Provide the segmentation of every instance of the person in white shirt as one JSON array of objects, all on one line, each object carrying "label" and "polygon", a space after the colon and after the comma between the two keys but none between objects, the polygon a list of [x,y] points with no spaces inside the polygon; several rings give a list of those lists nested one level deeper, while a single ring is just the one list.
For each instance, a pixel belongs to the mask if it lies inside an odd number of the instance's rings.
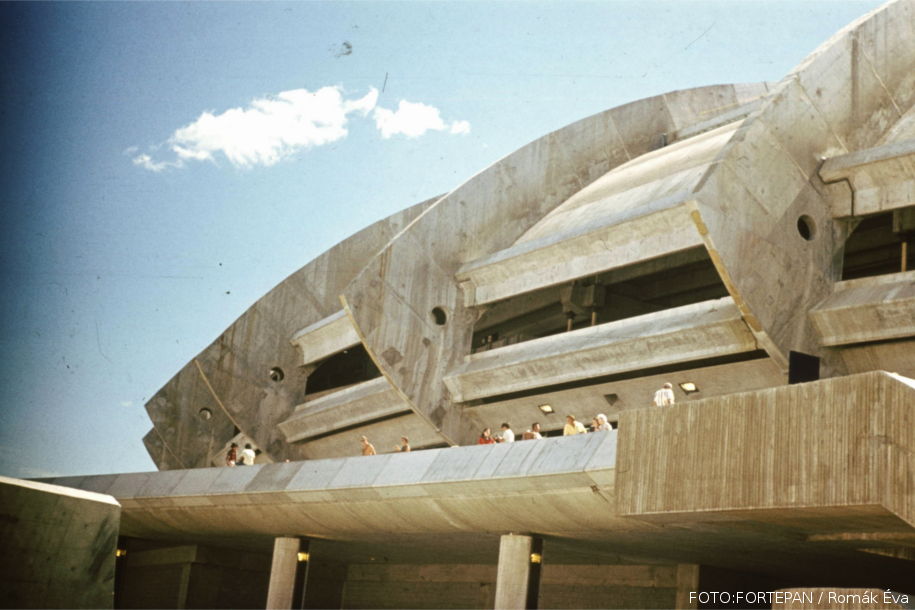
[{"label": "person in white shirt", "polygon": [[543,439],[539,422],[534,422],[529,430],[526,431],[523,435],[523,439],[527,440],[536,439]]},{"label": "person in white shirt", "polygon": [[514,442],[515,438],[514,432],[511,429],[509,423],[506,422],[501,424],[502,433],[501,437],[500,442]]},{"label": "person in white shirt", "polygon": [[256,456],[256,454],[252,447],[250,443],[246,443],[244,449],[241,453],[241,457],[240,461],[242,465],[254,465]]},{"label": "person in white shirt", "polygon": [[598,424],[594,431],[602,431],[611,430],[612,428],[608,421],[607,415],[603,414],[597,414],[596,419]]},{"label": "person in white shirt", "polygon": [[675,405],[675,397],[673,392],[671,383],[664,383],[661,389],[657,390],[654,396],[654,404],[659,407],[670,406]]}]

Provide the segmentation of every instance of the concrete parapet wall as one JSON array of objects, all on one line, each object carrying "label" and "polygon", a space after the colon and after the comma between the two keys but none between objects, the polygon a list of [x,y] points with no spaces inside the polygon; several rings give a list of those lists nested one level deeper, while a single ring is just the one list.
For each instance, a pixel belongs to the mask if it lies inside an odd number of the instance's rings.
[{"label": "concrete parapet wall", "polygon": [[617,483],[618,501],[622,515],[642,516],[692,512],[809,507],[824,507],[880,505],[914,524],[915,490],[911,485],[915,471],[915,382],[878,371],[854,376],[707,399],[665,409],[644,409],[621,413]]},{"label": "concrete parapet wall", "polygon": [[520,531],[570,532],[615,513],[612,491],[616,456],[616,432],[604,432],[579,436],[504,444],[461,447],[372,456],[261,465],[55,479],[57,483],[110,493],[124,505],[123,534],[152,539],[181,534],[207,535],[256,534],[274,536],[293,531],[306,536],[329,537],[369,536],[381,538],[393,533],[425,535],[469,531],[491,532]]},{"label": "concrete parapet wall", "polygon": [[0,607],[13,608],[109,608],[113,607],[115,558],[121,508],[113,498],[106,495],[29,481],[0,477],[0,592]]}]

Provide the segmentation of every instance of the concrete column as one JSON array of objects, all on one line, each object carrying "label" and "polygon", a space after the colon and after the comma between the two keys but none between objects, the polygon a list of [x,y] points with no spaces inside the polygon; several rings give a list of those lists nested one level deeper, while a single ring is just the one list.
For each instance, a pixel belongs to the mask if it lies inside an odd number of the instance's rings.
[{"label": "concrete column", "polygon": [[698,601],[700,566],[696,564],[678,564],[676,576],[676,595],[675,608],[686,610],[698,608]]},{"label": "concrete column", "polygon": [[266,610],[291,610],[295,601],[301,602],[307,566],[307,542],[297,537],[277,537],[275,541],[269,581],[266,605]]},{"label": "concrete column", "polygon": [[540,568],[542,557],[542,540],[525,535],[508,534],[501,537],[496,583],[494,609],[499,610],[537,608]]}]

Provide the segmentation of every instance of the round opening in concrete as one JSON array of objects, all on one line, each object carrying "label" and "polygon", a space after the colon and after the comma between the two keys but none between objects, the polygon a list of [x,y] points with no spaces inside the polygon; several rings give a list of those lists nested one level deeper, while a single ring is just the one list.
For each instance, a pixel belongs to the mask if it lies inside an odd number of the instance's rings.
[{"label": "round opening in concrete", "polygon": [[445,311],[440,307],[436,307],[432,309],[431,313],[434,320],[437,325],[445,325],[447,321],[447,315]]},{"label": "round opening in concrete", "polygon": [[812,240],[815,235],[815,224],[812,218],[806,215],[801,215],[797,221],[797,229],[802,238],[808,241]]},{"label": "round opening in concrete", "polygon": [[270,368],[269,376],[271,380],[275,382],[279,382],[283,380],[285,376],[284,372],[281,368],[277,367]]},{"label": "round opening in concrete", "polygon": [[212,417],[212,413],[210,409],[206,408],[201,408],[198,413],[198,415],[201,419],[206,420],[210,420]]}]

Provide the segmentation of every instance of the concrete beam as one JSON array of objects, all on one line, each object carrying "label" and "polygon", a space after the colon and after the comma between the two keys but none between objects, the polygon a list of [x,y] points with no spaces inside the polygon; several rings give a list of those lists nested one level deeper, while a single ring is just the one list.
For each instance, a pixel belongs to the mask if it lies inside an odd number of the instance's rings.
[{"label": "concrete beam", "polygon": [[811,310],[809,316],[819,332],[824,346],[838,346],[915,337],[915,271],[911,271],[846,281],[836,283],[833,294]]},{"label": "concrete beam", "polygon": [[843,204],[833,211],[837,218],[866,215],[915,205],[915,139],[907,139],[832,157],[825,160],[819,171],[820,177],[826,182],[848,180],[853,190],[853,208]]},{"label": "concrete beam", "polygon": [[291,341],[301,351],[303,365],[310,364],[348,348],[357,345],[360,341],[358,335],[342,309],[298,331],[292,336]]},{"label": "concrete beam", "polygon": [[309,438],[326,434],[340,428],[345,428],[401,413],[412,413],[408,405],[384,377],[379,377],[322,396],[297,406],[294,413],[287,419],[277,424],[288,442],[296,442]]},{"label": "concrete beam", "polygon": [[455,276],[464,288],[467,306],[481,305],[523,293],[633,264],[642,260],[687,250],[703,243],[690,218],[686,195],[680,194],[667,199],[652,201],[629,212],[605,215],[599,213],[586,225],[550,234],[541,238],[517,243],[510,248],[463,266]]},{"label": "concrete beam", "polygon": [[444,380],[456,402],[603,375],[756,350],[756,343],[730,298],[718,299],[576,330],[470,355],[462,365],[450,371]]}]

